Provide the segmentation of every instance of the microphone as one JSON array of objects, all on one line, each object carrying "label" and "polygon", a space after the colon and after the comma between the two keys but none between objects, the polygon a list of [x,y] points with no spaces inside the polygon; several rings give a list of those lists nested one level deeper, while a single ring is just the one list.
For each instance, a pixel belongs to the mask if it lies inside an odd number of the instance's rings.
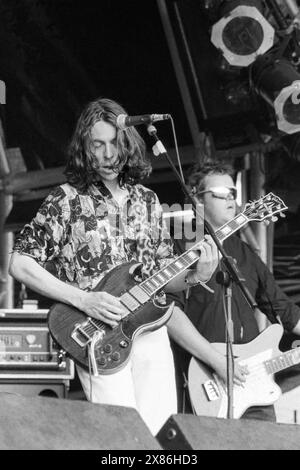
[{"label": "microphone", "polygon": [[145,124],[150,124],[156,121],[165,120],[166,120],[171,118],[170,114],[151,114],[135,116],[129,116],[125,114],[121,114],[117,116],[116,123],[116,127],[121,130],[124,130],[129,127],[134,126]]}]

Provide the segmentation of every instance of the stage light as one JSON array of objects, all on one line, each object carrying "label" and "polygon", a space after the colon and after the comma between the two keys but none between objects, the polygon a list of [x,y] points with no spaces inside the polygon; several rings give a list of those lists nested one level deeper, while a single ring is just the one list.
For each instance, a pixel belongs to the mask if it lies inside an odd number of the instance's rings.
[{"label": "stage light", "polygon": [[227,0],[223,5],[220,10],[221,19],[213,25],[211,35],[211,40],[214,45],[221,50],[225,58],[230,64],[235,66],[246,67],[255,61],[258,55],[262,55],[273,46],[275,32],[272,26],[262,14],[263,8],[260,0],[247,0],[243,1],[233,0]]},{"label": "stage light", "polygon": [[274,109],[276,117],[278,129],[288,134],[292,134],[300,131],[300,75],[291,62],[283,58],[275,60],[271,55],[265,57],[261,57],[253,64],[251,73],[252,77],[252,82],[256,92],[266,100]]}]

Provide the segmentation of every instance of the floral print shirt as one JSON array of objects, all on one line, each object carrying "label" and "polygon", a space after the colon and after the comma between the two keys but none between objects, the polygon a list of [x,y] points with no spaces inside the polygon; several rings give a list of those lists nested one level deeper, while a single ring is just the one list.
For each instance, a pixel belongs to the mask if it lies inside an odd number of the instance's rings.
[{"label": "floral print shirt", "polygon": [[36,215],[30,223],[25,225],[21,232],[16,238],[14,250],[32,257],[45,268],[61,280],[87,290],[93,289],[106,273],[115,266],[128,261],[135,260],[143,264],[142,272],[145,279],[157,269],[171,261],[173,254],[173,249],[170,237],[162,218],[162,210],[156,194],[151,190],[140,184],[125,186],[128,191],[128,197],[122,206],[118,204],[104,184],[100,182],[91,186],[87,192],[81,193],[68,183],[59,186],[52,191],[42,204]]}]

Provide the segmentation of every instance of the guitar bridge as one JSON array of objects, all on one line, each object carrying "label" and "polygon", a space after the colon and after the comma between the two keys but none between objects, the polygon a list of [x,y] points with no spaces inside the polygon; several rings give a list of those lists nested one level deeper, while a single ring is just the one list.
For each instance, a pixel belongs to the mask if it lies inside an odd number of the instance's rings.
[{"label": "guitar bridge", "polygon": [[99,331],[98,340],[99,338],[100,340],[99,335],[103,336],[104,332],[97,330],[93,331],[92,332],[91,326],[94,327],[96,326],[94,324],[90,319],[85,322],[81,324],[77,324],[71,334],[71,338],[81,347],[83,348],[87,346],[92,340],[93,336],[94,333],[95,335],[95,331],[98,333]]},{"label": "guitar bridge", "polygon": [[81,326],[82,325],[77,325],[71,334],[71,338],[82,348],[87,346],[91,339],[84,331]]},{"label": "guitar bridge", "polygon": [[221,398],[221,394],[219,388],[217,384],[214,380],[209,380],[203,383],[203,388],[206,394],[209,401],[215,401],[220,399]]}]

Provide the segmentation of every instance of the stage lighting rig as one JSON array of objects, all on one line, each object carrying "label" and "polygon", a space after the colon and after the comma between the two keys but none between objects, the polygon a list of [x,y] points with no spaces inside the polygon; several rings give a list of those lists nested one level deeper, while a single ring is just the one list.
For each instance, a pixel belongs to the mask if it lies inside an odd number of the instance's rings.
[{"label": "stage lighting rig", "polygon": [[277,58],[271,54],[266,55],[258,58],[252,66],[250,70],[251,78],[251,84],[258,95],[259,95],[274,108],[278,129],[288,134],[292,134],[300,131],[300,75],[295,66],[288,60],[283,57]]},{"label": "stage lighting rig", "polygon": [[220,19],[212,26],[211,35],[211,42],[222,52],[228,63],[234,66],[246,67],[253,63],[259,55],[261,55],[268,51],[274,44],[275,32],[274,28],[267,20],[263,14],[264,6],[261,0],[227,0],[222,2],[219,11]]}]

